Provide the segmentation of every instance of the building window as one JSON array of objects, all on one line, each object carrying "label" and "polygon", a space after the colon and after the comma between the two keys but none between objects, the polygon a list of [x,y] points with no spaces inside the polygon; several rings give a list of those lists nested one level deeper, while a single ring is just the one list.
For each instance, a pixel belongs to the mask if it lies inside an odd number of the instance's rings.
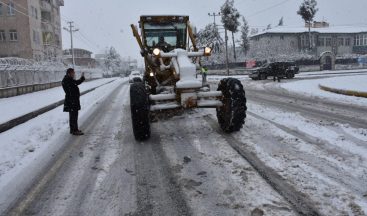
[{"label": "building window", "polygon": [[281,35],[280,38],[282,40],[284,40],[284,35]]},{"label": "building window", "polygon": [[12,2],[11,0],[8,4],[8,15],[10,16],[14,16],[15,14],[15,8],[13,0]]},{"label": "building window", "polygon": [[[310,42],[309,35],[307,34],[303,34],[305,35],[301,35],[301,46],[304,47],[309,48],[310,44]],[[317,39],[316,41],[317,37],[315,35],[311,35],[311,42],[313,44],[311,44],[313,48],[317,43]]]},{"label": "building window", "polygon": [[33,42],[39,45],[40,43],[40,36],[38,31],[34,30],[33,31]]},{"label": "building window", "polygon": [[338,46],[344,46],[344,38],[338,38]]},{"label": "building window", "polygon": [[10,37],[10,41],[18,41],[18,35],[16,30],[10,30],[9,33]]},{"label": "building window", "polygon": [[318,42],[318,46],[325,46],[325,38],[323,37],[319,37]]},{"label": "building window", "polygon": [[3,14],[3,5],[4,4],[0,3],[0,16],[4,15]]},{"label": "building window", "polygon": [[38,19],[38,12],[37,8],[36,8],[32,6],[31,7],[31,13],[32,17],[35,17],[33,18]]},{"label": "building window", "polygon": [[325,42],[326,40],[325,45],[328,46],[332,46],[332,39],[330,38],[326,38]]},{"label": "building window", "polygon": [[345,44],[343,45],[348,46],[350,46],[350,40],[351,42],[350,38],[345,38]]},{"label": "building window", "polygon": [[6,37],[5,30],[0,30],[0,42],[2,42],[6,41]]},{"label": "building window", "polygon": [[357,46],[367,46],[367,34],[362,35],[361,33],[360,35],[356,35],[354,41],[354,45]]}]

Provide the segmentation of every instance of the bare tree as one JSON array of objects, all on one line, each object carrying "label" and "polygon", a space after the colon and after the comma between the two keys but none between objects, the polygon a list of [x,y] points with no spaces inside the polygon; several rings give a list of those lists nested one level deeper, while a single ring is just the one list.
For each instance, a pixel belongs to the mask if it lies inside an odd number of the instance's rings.
[{"label": "bare tree", "polygon": [[311,29],[312,22],[318,10],[317,5],[317,1],[315,0],[304,0],[300,6],[298,12],[297,10],[297,14],[299,14],[308,26],[309,34],[309,45],[310,51],[312,48]]}]

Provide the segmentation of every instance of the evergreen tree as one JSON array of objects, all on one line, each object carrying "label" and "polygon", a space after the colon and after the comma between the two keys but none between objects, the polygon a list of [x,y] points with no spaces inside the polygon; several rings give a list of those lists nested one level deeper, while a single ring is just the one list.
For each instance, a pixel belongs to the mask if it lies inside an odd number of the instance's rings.
[{"label": "evergreen tree", "polygon": [[247,53],[248,50],[250,45],[249,42],[248,33],[249,35],[249,27],[247,22],[245,18],[243,16],[243,21],[242,19],[243,25],[241,27],[241,46],[245,53]]},{"label": "evergreen tree", "polygon": [[299,14],[308,26],[309,32],[309,48],[312,49],[311,29],[312,22],[318,10],[316,0],[304,0],[300,6],[298,12],[297,10],[297,14]]},{"label": "evergreen tree", "polygon": [[283,26],[284,25],[284,21],[282,16],[281,19],[279,21],[278,26]]},{"label": "evergreen tree", "polygon": [[105,61],[104,63],[106,68],[113,73],[117,73],[120,72],[122,65],[122,61],[121,57],[118,53],[114,47],[111,47],[107,49],[105,53],[106,54]]},{"label": "evergreen tree", "polygon": [[197,34],[197,38],[196,36],[198,46],[204,47],[208,46],[213,48],[213,52],[216,53],[220,52],[222,43],[223,45],[223,40],[220,35],[218,28],[212,23],[213,24],[209,24],[202,30],[200,30]]},{"label": "evergreen tree", "polygon": [[228,30],[229,31],[232,33],[232,39],[234,55],[234,59],[236,60],[235,42],[234,35],[238,30],[238,28],[240,25],[239,19],[241,15],[240,14],[236,8],[234,6],[234,0],[226,0],[224,4],[222,5],[221,10],[221,20],[223,24],[226,31]]}]

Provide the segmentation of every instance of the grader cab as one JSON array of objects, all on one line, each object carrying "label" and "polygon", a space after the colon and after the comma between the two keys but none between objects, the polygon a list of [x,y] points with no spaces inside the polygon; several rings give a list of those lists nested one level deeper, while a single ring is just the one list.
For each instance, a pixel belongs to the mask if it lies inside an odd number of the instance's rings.
[{"label": "grader cab", "polygon": [[145,70],[143,82],[132,84],[130,88],[131,112],[134,136],[138,140],[144,140],[150,138],[150,113],[174,109],[209,108],[216,108],[218,121],[222,129],[226,132],[231,132],[240,130],[244,123],[246,115],[246,103],[245,92],[240,81],[233,78],[226,78],[220,81],[217,91],[211,91],[209,85],[201,80],[197,79],[197,71],[201,69],[200,59],[211,55],[211,47],[197,47],[192,26],[190,24],[188,16],[141,16],[139,24],[140,30],[140,35],[136,25],[131,25],[134,36],[139,44],[142,56],[145,62]]}]

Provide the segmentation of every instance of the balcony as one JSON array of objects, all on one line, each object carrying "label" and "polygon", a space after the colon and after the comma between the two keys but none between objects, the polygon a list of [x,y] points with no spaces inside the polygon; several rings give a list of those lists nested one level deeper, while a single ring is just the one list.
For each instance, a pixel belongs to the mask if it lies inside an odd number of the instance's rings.
[{"label": "balcony", "polygon": [[41,5],[40,3],[41,9],[42,11],[46,11],[50,12],[52,11],[52,7],[51,3],[44,0],[40,1]]},{"label": "balcony", "polygon": [[64,6],[64,0],[58,0],[58,6]]},{"label": "balcony", "polygon": [[42,22],[41,25],[42,32],[53,32],[54,29],[53,28],[52,24],[44,22]]}]

